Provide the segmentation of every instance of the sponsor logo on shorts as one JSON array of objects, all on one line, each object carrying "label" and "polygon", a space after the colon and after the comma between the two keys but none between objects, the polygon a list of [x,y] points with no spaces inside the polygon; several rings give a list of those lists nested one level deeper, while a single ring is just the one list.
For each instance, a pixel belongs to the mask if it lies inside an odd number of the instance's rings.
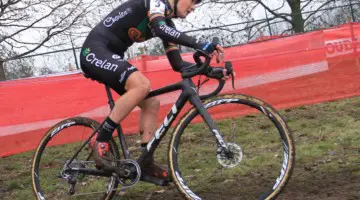
[{"label": "sponsor logo on shorts", "polygon": [[89,53],[86,57],[86,61],[97,67],[111,71],[116,71],[116,70],[119,66],[110,62],[107,60],[102,60],[98,59],[94,53]]},{"label": "sponsor logo on shorts", "polygon": [[113,59],[121,61],[119,60],[122,60],[121,56],[116,54],[115,53],[112,57]]},{"label": "sponsor logo on shorts", "polygon": [[130,71],[136,69],[134,66],[130,66],[132,67],[128,67],[127,70]]},{"label": "sponsor logo on shorts", "polygon": [[124,80],[125,76],[127,72],[128,71],[124,71],[121,75],[119,82],[122,83]]},{"label": "sponsor logo on shorts", "polygon": [[104,26],[109,28],[110,27],[121,19],[123,18],[132,12],[132,9],[131,8],[127,8],[125,11],[119,12],[116,16],[112,17],[112,16],[106,18],[103,22]]}]

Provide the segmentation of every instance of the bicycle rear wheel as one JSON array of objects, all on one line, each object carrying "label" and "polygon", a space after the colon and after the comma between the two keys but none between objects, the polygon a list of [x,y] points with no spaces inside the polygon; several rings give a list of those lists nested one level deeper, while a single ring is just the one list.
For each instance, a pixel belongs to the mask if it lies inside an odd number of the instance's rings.
[{"label": "bicycle rear wheel", "polygon": [[271,106],[256,98],[244,95],[220,95],[204,102],[205,107],[215,122],[232,153],[227,155],[219,150],[214,136],[195,108],[188,111],[179,122],[171,136],[168,155],[171,174],[174,181],[180,192],[188,199],[274,199],[281,191],[290,177],[294,163],[295,151],[291,134],[285,121]]},{"label": "bicycle rear wheel", "polygon": [[[34,155],[32,167],[32,177],[33,189],[38,200],[51,199],[85,199],[84,195],[88,195],[92,199],[110,199],[115,195],[119,180],[114,176],[108,177],[89,175],[82,173],[64,173],[63,169],[65,165],[72,157],[80,147],[100,125],[97,121],[91,119],[80,117],[70,118],[58,123],[46,133],[37,148]],[[95,164],[92,159],[92,151],[87,144],[71,164],[71,168],[80,168],[95,169]],[[110,142],[111,157],[115,160],[120,160],[120,155],[115,141],[112,139]],[[75,194],[69,195],[70,186],[67,179],[70,176],[74,177],[77,182],[75,188]]]}]

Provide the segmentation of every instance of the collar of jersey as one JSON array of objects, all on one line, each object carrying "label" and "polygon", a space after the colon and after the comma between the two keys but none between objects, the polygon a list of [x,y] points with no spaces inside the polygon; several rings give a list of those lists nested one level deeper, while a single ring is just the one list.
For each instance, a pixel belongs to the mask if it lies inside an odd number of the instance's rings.
[{"label": "collar of jersey", "polygon": [[168,0],[167,0],[165,5],[166,5],[166,10],[165,17],[167,18],[171,18],[175,17],[175,14],[173,9],[172,9],[170,4]]}]

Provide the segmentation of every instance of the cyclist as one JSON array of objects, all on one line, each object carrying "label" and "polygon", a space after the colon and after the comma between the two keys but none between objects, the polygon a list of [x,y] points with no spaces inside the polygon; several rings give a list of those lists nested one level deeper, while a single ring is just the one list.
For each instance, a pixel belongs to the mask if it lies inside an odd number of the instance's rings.
[{"label": "cyclist", "polygon": [[[203,51],[219,58],[219,54],[224,52],[223,48],[219,45],[210,42],[202,43],[197,42],[195,38],[186,35],[178,31],[175,27],[172,18],[184,18],[195,9],[195,5],[202,0],[129,0],[118,7],[108,14],[89,34],[83,45],[81,55],[81,67],[84,73],[93,78],[108,85],[121,96],[116,102],[114,107],[110,114],[105,120],[96,137],[96,141],[89,142],[94,152],[94,158],[97,168],[106,170],[111,168],[111,162],[108,142],[111,138],[112,134],[119,124],[131,111],[135,106],[139,106],[141,110],[139,129],[141,136],[142,134],[141,146],[144,150],[156,131],[160,104],[159,100],[152,98],[144,100],[151,90],[149,80],[134,66],[124,60],[124,52],[135,42],[142,42],[153,37],[159,37],[163,42],[169,62],[174,70],[180,72],[183,68],[194,64],[183,61],[175,44],[179,44]],[[142,173],[159,178],[168,178],[167,168],[156,165],[151,154],[140,165]]]}]

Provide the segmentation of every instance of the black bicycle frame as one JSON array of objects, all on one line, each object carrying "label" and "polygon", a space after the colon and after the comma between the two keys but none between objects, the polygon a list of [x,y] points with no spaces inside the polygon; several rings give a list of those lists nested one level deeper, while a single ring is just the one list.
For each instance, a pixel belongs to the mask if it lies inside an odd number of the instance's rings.
[{"label": "black bicycle frame", "polygon": [[[146,98],[154,97],[163,94],[179,90],[183,90],[180,95],[160,126],[155,133],[154,137],[151,140],[146,147],[147,151],[143,151],[137,161],[140,163],[146,158],[149,153],[153,153],[158,146],[161,140],[166,134],[168,130],[171,126],[177,116],[184,106],[188,100],[197,110],[202,117],[205,122],[209,127],[216,139],[218,146],[222,148],[226,153],[228,149],[219,130],[207,111],[203,104],[196,88],[191,78],[184,78],[182,81],[171,85],[160,88],[150,92]],[[77,168],[71,169],[69,166],[85,145],[89,142],[91,138],[95,135],[99,128],[97,128],[90,137],[80,148],[75,154],[69,161],[67,166],[69,171],[77,171],[91,174],[108,176],[109,174],[101,172],[97,170],[93,170],[81,169]],[[124,159],[131,159],[131,156],[127,148],[124,135],[120,125],[117,129],[119,141],[124,155]],[[105,85],[110,107],[112,111],[114,106],[114,102],[109,86]],[[220,91],[219,87],[216,91]],[[215,96],[218,93],[214,93]]]},{"label": "black bicycle frame", "polygon": [[158,146],[161,140],[166,134],[168,130],[184,106],[187,101],[189,101],[195,107],[209,127],[216,138],[217,144],[227,151],[227,147],[216,125],[210,116],[203,104],[197,91],[196,87],[193,82],[190,78],[186,78],[182,81],[150,92],[147,98],[153,97],[178,90],[182,90],[182,92],[174,104],[161,125],[156,131],[154,136],[151,140],[146,147],[147,151],[143,151],[138,160],[139,164],[143,161],[149,153],[153,153]]}]

